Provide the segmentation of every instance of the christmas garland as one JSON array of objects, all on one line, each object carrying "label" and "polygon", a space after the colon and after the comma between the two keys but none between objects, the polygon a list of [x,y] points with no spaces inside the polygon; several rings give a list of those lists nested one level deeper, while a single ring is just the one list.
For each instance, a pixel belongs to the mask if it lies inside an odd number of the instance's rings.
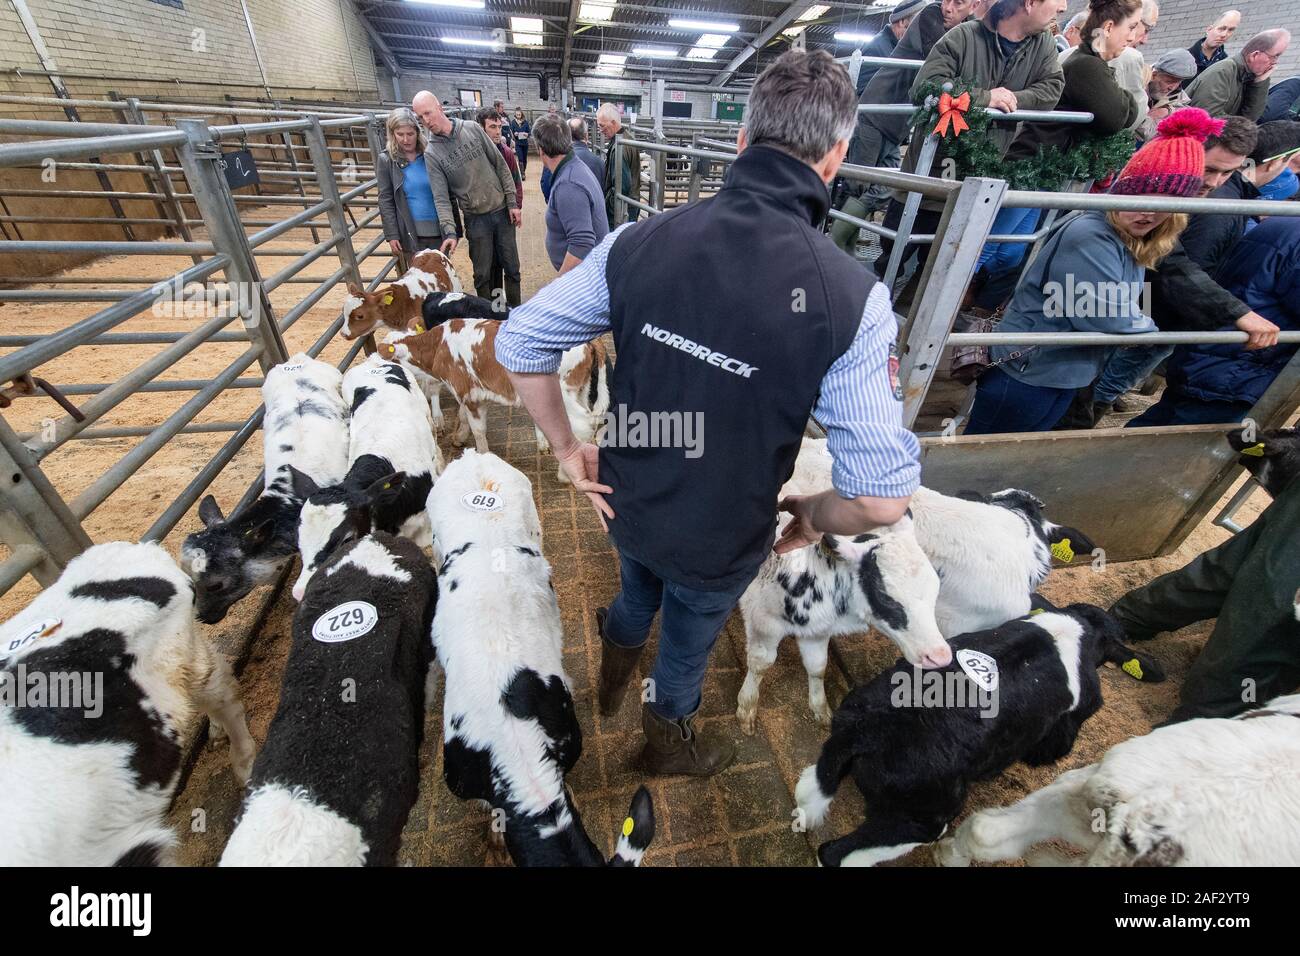
[{"label": "christmas garland", "polygon": [[[1121,169],[1135,150],[1134,134],[1128,129],[1105,137],[1085,136],[1068,151],[1042,145],[1035,155],[1012,161],[1004,160],[988,132],[993,120],[983,109],[972,108],[960,115],[964,123],[946,123],[940,138],[938,156],[951,161],[958,179],[970,176],[1004,179],[1013,190],[1056,191],[1069,180],[1102,180],[1111,172]],[[960,80],[956,82],[929,83],[919,91],[917,111],[911,117],[910,126],[923,126],[927,135],[934,129],[941,116],[940,99],[948,93],[945,106],[950,117],[952,101],[977,87],[968,81]]]}]

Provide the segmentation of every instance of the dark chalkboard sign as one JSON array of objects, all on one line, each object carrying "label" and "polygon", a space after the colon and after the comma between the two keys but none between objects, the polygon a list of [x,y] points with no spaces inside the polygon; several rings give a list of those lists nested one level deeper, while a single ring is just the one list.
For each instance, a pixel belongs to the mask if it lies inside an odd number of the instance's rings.
[{"label": "dark chalkboard sign", "polygon": [[690,118],[692,115],[692,104],[688,102],[679,102],[665,101],[663,104],[663,114],[665,118]]},{"label": "dark chalkboard sign", "polygon": [[261,182],[253,157],[248,149],[242,149],[223,153],[220,162],[225,178],[230,188],[235,189]]}]

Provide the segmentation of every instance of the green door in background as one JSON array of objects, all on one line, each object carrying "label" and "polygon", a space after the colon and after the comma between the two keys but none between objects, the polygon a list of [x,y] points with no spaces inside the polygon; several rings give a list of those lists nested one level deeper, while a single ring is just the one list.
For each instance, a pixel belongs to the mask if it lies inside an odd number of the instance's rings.
[{"label": "green door in background", "polygon": [[717,104],[717,119],[720,120],[740,122],[742,119],[745,104],[736,102],[727,102],[719,101]]}]

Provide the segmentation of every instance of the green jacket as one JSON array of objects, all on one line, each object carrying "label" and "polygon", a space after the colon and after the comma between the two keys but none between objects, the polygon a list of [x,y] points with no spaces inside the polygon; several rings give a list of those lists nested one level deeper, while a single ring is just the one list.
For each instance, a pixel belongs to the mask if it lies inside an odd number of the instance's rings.
[{"label": "green jacket", "polygon": [[[948,31],[932,48],[911,87],[910,98],[916,103],[922,89],[929,84],[947,82],[971,84],[972,109],[988,107],[990,90],[1000,86],[1015,93],[1019,110],[1051,110],[1056,106],[1064,88],[1064,78],[1053,36],[1047,30],[1026,38],[1008,60],[1003,56],[996,31],[981,21],[966,21]],[[1000,154],[1004,156],[1016,133],[1016,123],[994,123],[989,132]],[[913,173],[921,145],[931,129],[921,128],[914,131],[902,169]]]},{"label": "green jacket", "polygon": [[455,200],[466,217],[493,213],[503,208],[516,209],[516,192],[512,174],[500,151],[479,124],[451,118],[452,130],[445,136],[429,132],[425,158],[429,182],[444,238],[457,235],[451,199]]},{"label": "green jacket", "polygon": [[1214,117],[1221,118],[1233,115],[1239,115],[1257,122],[1267,104],[1268,82],[1258,80],[1246,65],[1242,53],[1238,53],[1229,58],[1220,61],[1205,70],[1185,88],[1191,105],[1203,109]]},{"label": "green jacket", "polygon": [[[601,185],[605,196],[607,217],[612,229],[614,222],[614,196],[615,192],[614,175],[614,142],[620,138],[624,144],[622,148],[622,180],[617,191],[625,195],[640,200],[640,195],[642,183],[641,152],[639,148],[627,145],[627,140],[635,138],[631,130],[626,127],[621,127],[609,140],[604,158],[605,168],[604,181]],[[641,212],[634,207],[628,207],[628,221],[633,221]]]}]

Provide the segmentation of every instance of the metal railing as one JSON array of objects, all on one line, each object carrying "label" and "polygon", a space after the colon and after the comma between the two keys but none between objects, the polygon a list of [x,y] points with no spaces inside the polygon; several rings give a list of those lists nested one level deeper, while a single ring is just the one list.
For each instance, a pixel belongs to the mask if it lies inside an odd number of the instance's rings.
[{"label": "metal railing", "polygon": [[[959,181],[889,169],[844,165],[840,174],[847,179],[881,185],[905,195],[902,216],[896,229],[832,210],[829,215],[894,241],[883,279],[893,289],[904,249],[913,244],[930,246],[907,317],[900,316],[901,369],[904,425],[914,428],[949,347],[974,344],[1133,347],[1156,344],[1172,345],[1246,343],[1247,333],[1234,331],[1121,334],[1089,333],[953,333],[953,324],[986,242],[1021,242],[1031,244],[1031,257],[1052,227],[1051,219],[1029,235],[992,235],[993,222],[1000,208],[1040,208],[1053,213],[1066,210],[1153,211],[1250,215],[1300,215],[1300,204],[1250,200],[1120,196],[1073,191],[1051,192],[1010,190],[1003,180],[972,177]],[[688,202],[701,198],[701,187],[716,169],[736,160],[734,143],[698,136],[691,147],[640,139],[619,141],[614,149],[615,182],[620,182],[624,144],[651,154],[660,170],[669,156],[688,162]],[[1247,416],[1261,428],[1284,424],[1300,405],[1300,357],[1294,357]],[[1230,461],[1204,486],[1184,490],[1188,516],[1203,516],[1240,473]],[[664,189],[650,193],[650,202],[619,193],[615,195],[616,224],[626,220],[628,207],[655,215],[665,211]],[[1216,426],[1166,426],[1127,430],[1124,437],[1224,432],[1237,425]],[[939,223],[932,234],[913,233],[914,217],[924,198],[942,205]],[[1031,113],[995,114],[1000,121],[1088,122],[1091,114]],[[954,429],[962,423],[960,411],[947,431],[931,440],[973,444],[1015,440],[1016,436],[958,436]],[[938,139],[932,134],[924,139],[915,169],[931,170]],[[1232,515],[1250,493],[1243,489],[1217,517],[1217,523],[1233,531]],[[1185,522],[1168,538],[1173,546],[1193,527]],[[1283,332],[1279,343],[1300,343],[1300,332]],[[1080,440],[1090,433],[1064,432],[1050,434]],[[893,112],[911,111],[913,107],[901,104],[878,109]]]},{"label": "metal railing", "polygon": [[[24,239],[18,227],[35,224],[48,232],[148,217],[0,215],[0,256],[34,253],[65,256],[124,255],[121,275],[111,277],[4,275],[2,282],[79,286],[70,290],[21,288],[0,291],[0,302],[105,302],[102,308],[51,333],[0,335],[0,385],[13,381],[4,402],[60,397],[66,412],[21,435],[0,415],[0,466],[10,478],[0,484],[0,541],[10,553],[0,565],[0,595],[30,573],[43,585],[52,582],[71,559],[93,543],[82,524],[149,461],[180,435],[230,435],[177,495],[159,506],[141,539],[158,541],[167,535],[261,426],[262,406],[236,421],[195,421],[216,399],[262,385],[261,375],[290,355],[283,336],[341,281],[376,287],[396,265],[379,233],[357,248],[362,233],[379,229],[373,167],[382,142],[378,114],[238,108],[259,121],[210,126],[213,108],[131,100],[87,103],[125,116],[123,124],[0,120],[0,133],[57,137],[0,144],[0,168],[36,167],[133,174],[144,177],[150,188],[94,190],[48,186],[0,189],[0,201],[6,196],[43,202],[108,199],[154,201],[159,215],[147,224],[172,230],[181,240]],[[89,347],[162,345],[112,382],[75,382],[53,386],[36,377],[42,365]],[[69,442],[107,438],[140,439],[75,495],[61,493],[42,467]],[[261,174],[282,181],[256,196],[232,191],[223,172],[223,147],[262,148],[272,158],[256,160]],[[136,394],[190,395],[155,422],[97,425]],[[131,331],[131,320],[149,313],[164,316],[197,304],[200,316],[171,331]],[[207,378],[167,379],[165,374],[196,354],[220,369]],[[193,262],[169,276],[158,276],[142,257],[189,257]],[[343,322],[340,314],[303,350],[316,357],[332,342]],[[273,308],[270,293],[303,285],[312,286],[287,309]],[[373,340],[368,337],[353,343],[338,366],[345,369]],[[361,264],[376,254],[387,260],[372,278],[363,278]],[[338,263],[325,277],[306,271],[327,255]],[[244,494],[245,505],[261,493],[261,477]],[[174,115],[174,125],[154,125],[140,120]],[[0,103],[55,99],[3,96]],[[292,236],[310,233],[311,245],[293,244]],[[119,283],[145,287],[126,290],[98,288]],[[104,162],[134,155],[144,162]],[[88,396],[77,407],[66,396]],[[214,346],[243,345],[219,354]],[[44,396],[32,383],[55,389]]]}]

